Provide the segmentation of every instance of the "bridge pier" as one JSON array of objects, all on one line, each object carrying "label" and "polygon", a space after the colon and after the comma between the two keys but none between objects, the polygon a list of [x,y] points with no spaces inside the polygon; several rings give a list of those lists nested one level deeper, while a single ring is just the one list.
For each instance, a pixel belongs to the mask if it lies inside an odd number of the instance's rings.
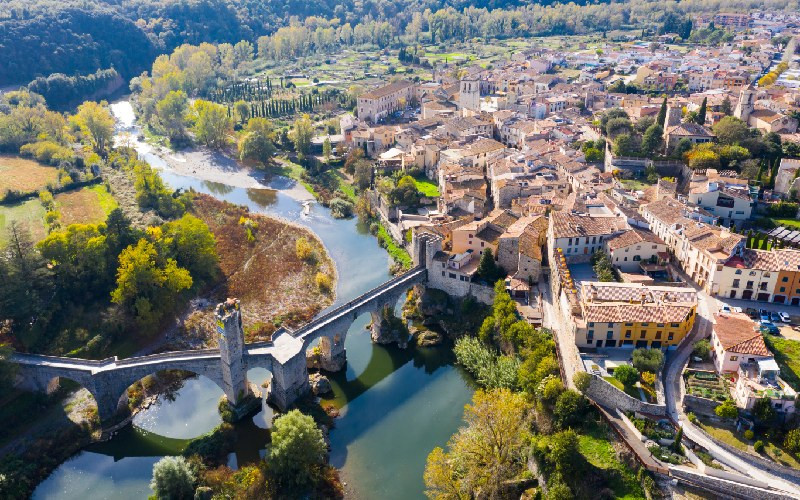
[{"label": "bridge pier", "polygon": [[371,331],[371,337],[374,343],[383,344],[397,343],[399,347],[404,348],[407,346],[408,340],[407,330],[403,324],[401,319],[395,316],[394,308],[402,294],[386,296],[377,306],[377,310],[370,312],[372,320]]},{"label": "bridge pier", "polygon": [[337,334],[331,338],[327,336],[320,337],[320,368],[329,372],[335,372],[340,370],[346,365],[346,351],[344,345],[343,335]]},{"label": "bridge pier", "polygon": [[222,375],[223,389],[230,405],[235,406],[246,399],[251,393],[247,379],[244,358],[244,336],[241,317],[240,304],[239,299],[229,299],[225,302],[217,305],[216,314],[216,323],[220,356],[220,362]]},{"label": "bridge pier", "polygon": [[267,399],[271,403],[278,407],[281,411],[285,411],[299,398],[310,392],[310,387],[308,381],[308,375],[305,352],[301,350],[288,359],[282,362],[278,360],[273,364],[272,374],[273,376],[269,386]]}]

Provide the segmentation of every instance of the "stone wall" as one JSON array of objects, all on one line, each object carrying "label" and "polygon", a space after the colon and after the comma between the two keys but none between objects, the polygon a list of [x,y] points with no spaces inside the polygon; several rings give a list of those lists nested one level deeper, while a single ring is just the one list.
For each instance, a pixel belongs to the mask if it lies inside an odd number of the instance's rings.
[{"label": "stone wall", "polygon": [[722,403],[717,401],[686,394],[685,393],[683,400],[684,408],[687,410],[697,414],[709,416],[715,416],[714,409]]},{"label": "stone wall", "polygon": [[646,403],[630,396],[596,375],[592,375],[592,379],[586,395],[596,402],[610,408],[617,408],[626,411],[630,411],[646,413],[651,415],[662,416],[666,415],[666,405]]},{"label": "stone wall", "polygon": [[758,500],[778,500],[791,499],[791,496],[775,491],[768,490],[729,480],[705,475],[686,468],[671,467],[670,472],[671,476],[681,481],[686,482],[702,489],[715,493],[723,498],[736,498]]}]

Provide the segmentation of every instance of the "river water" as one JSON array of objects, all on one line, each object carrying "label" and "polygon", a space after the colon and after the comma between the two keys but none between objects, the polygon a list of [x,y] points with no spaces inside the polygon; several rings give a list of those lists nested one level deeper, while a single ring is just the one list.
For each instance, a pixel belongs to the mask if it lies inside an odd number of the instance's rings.
[{"label": "river water", "polygon": [[[403,349],[373,344],[366,329],[368,313],[356,319],[346,339],[347,361],[346,369],[329,376],[335,393],[327,401],[341,409],[331,433],[331,464],[340,469],[349,498],[409,499],[424,498],[423,470],[427,454],[436,446],[443,446],[461,423],[462,412],[473,391],[468,376],[455,366],[449,347]],[[91,445],[57,468],[35,491],[33,497],[83,500],[97,498],[140,499],[152,494],[149,485],[153,464],[163,456],[179,454],[191,438],[204,434],[221,423],[216,407],[222,392],[211,380],[201,377],[187,380],[170,399],[161,397],[156,404],[138,414],[130,424],[107,442]],[[278,177],[265,189],[247,189],[176,174],[145,144],[134,140],[134,146],[147,161],[160,170],[164,181],[174,188],[193,189],[236,204],[248,206],[252,211],[280,216],[308,227],[320,237],[337,266],[338,278],[336,305],[348,301],[389,279],[389,256],[356,220],[336,220],[322,207],[314,205],[306,216],[300,202],[287,194],[293,181]],[[236,424],[237,447],[228,460],[230,466],[253,462],[263,456],[274,411],[265,405],[255,417]],[[118,132],[139,133],[129,101],[120,101],[111,106],[118,123]],[[257,383],[270,376],[265,369],[252,369],[247,376]]]}]

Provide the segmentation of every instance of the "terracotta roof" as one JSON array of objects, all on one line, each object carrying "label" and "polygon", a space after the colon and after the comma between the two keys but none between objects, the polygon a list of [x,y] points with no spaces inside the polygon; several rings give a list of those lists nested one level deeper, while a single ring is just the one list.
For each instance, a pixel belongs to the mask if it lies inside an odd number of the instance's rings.
[{"label": "terracotta roof", "polygon": [[684,321],[692,310],[692,306],[671,305],[598,303],[585,304],[586,322],[608,322],[612,323],[631,322],[638,322],[678,323]]},{"label": "terracotta roof", "polygon": [[581,216],[559,212],[555,212],[551,217],[553,228],[553,233],[556,238],[565,238],[583,236],[591,236],[613,234],[625,228],[626,226],[625,222],[618,218],[614,217],[601,217]]},{"label": "terracotta roof", "polygon": [[768,356],[772,353],[767,349],[760,331],[755,330],[755,324],[746,314],[740,313],[734,313],[732,314],[716,314],[713,329],[714,333],[722,346],[724,350],[744,354],[749,354],[761,356]]},{"label": "terracotta roof", "polygon": [[715,137],[715,135],[704,127],[695,123],[682,123],[672,127],[668,127],[666,131],[666,135],[680,136],[684,136]]},{"label": "terracotta roof", "polygon": [[622,233],[607,240],[606,244],[611,251],[622,248],[641,243],[651,243],[664,245],[665,243],[652,232],[638,229],[634,229]]},{"label": "terracotta roof", "polygon": [[379,88],[366,93],[359,96],[359,98],[368,99],[376,99],[387,96],[413,85],[411,82],[404,80],[399,80],[401,81],[394,82]]}]

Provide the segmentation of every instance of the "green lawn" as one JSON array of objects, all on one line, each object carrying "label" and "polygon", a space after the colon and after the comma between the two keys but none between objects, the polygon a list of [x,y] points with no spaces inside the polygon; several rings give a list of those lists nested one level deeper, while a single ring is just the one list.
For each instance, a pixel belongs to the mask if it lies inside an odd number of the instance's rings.
[{"label": "green lawn", "polygon": [[612,376],[602,377],[609,383],[637,400],[641,400],[641,396],[639,392],[638,388],[632,386],[628,387],[624,386],[619,380]]},{"label": "green lawn", "polygon": [[111,193],[107,190],[105,186],[100,184],[88,188],[97,195],[99,205],[107,215],[116,208],[118,207],[118,203]]},{"label": "green lawn", "polygon": [[616,498],[632,500],[645,498],[642,488],[636,478],[635,472],[618,460],[610,436],[609,428],[596,424],[587,426],[583,434],[579,435],[579,451],[589,463],[598,469],[615,471],[620,474],[609,474],[610,479],[608,487],[612,489]]},{"label": "green lawn", "polygon": [[780,368],[781,377],[795,390],[800,390],[800,341],[786,339],[769,335],[764,335],[765,342],[773,355]]},{"label": "green lawn", "polygon": [[31,236],[34,241],[42,240],[46,235],[44,223],[45,209],[37,198],[20,203],[11,205],[4,205],[0,206],[0,247],[4,247],[8,241],[8,230],[12,222],[16,222],[30,231]]},{"label": "green lawn", "polygon": [[391,236],[385,228],[382,223],[379,226],[377,237],[387,251],[394,260],[402,265],[404,269],[409,269],[412,265],[412,259],[406,250],[395,243]]},{"label": "green lawn", "polygon": [[787,228],[800,229],[800,220],[790,219],[771,219],[777,226],[783,226]]},{"label": "green lawn", "polygon": [[635,191],[642,191],[646,189],[652,185],[639,180],[633,179],[620,179],[620,183],[627,189]]},{"label": "green lawn", "polygon": [[426,197],[431,198],[439,197],[440,193],[438,189],[438,185],[429,179],[422,176],[418,176],[414,178],[417,189],[420,192]]}]

